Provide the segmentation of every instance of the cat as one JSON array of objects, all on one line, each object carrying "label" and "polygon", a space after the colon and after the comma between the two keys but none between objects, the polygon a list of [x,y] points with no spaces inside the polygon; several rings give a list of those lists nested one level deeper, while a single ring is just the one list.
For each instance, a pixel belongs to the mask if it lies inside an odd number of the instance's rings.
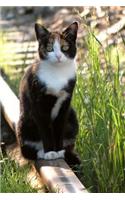
[{"label": "cat", "polygon": [[21,151],[24,157],[30,160],[36,160],[40,159],[51,160],[60,158],[64,158],[68,164],[80,164],[80,160],[78,156],[74,151],[74,146],[76,137],[79,129],[78,122],[75,111],[71,106],[71,102],[72,96],[76,81],[76,65],[75,58],[77,50],[76,45],[78,26],[78,22],[73,22],[62,33],[56,32],[51,32],[43,26],[37,23],[36,22],[35,27],[36,37],[38,41],[38,45],[39,61],[34,64],[28,68],[23,77],[20,83],[19,95],[20,103],[20,114],[19,121],[17,127],[17,133],[19,140]]}]

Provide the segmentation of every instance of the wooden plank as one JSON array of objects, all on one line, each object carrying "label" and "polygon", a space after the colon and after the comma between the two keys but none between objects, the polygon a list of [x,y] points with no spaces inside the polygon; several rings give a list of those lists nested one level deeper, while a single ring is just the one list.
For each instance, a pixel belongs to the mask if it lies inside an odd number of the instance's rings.
[{"label": "wooden plank", "polygon": [[19,119],[19,101],[18,99],[7,84],[1,76],[0,77],[0,102],[2,107],[2,111],[5,117],[5,118],[12,129],[13,130],[15,131],[15,127]]},{"label": "wooden plank", "polygon": [[63,159],[59,159],[55,160],[51,160],[49,161],[41,160],[36,163],[36,168],[40,170],[40,174],[42,175],[42,178],[45,184],[48,186],[49,190],[54,192],[61,193],[87,193],[87,191],[86,189],[71,169]]},{"label": "wooden plank", "polygon": [[[58,160],[53,160],[49,161],[41,160],[37,161],[35,164],[36,169],[38,170],[45,183],[51,191],[62,193],[72,193],[87,192],[87,191],[77,177],[63,159],[56,159]],[[4,78],[0,77],[0,102],[2,106],[2,110],[5,117],[11,128],[15,131],[16,125],[19,119],[19,101],[18,99],[7,84],[3,79]]]}]

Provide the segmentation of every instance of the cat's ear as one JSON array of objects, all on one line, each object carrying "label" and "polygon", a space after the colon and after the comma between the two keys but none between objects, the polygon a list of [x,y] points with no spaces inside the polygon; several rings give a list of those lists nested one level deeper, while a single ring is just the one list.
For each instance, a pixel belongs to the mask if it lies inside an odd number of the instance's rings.
[{"label": "cat's ear", "polygon": [[36,36],[38,41],[42,40],[42,38],[46,37],[49,33],[49,31],[43,26],[37,23],[35,23],[35,28]]},{"label": "cat's ear", "polygon": [[77,37],[78,26],[78,22],[73,22],[72,24],[68,26],[68,28],[64,30],[62,34],[63,34],[65,38],[72,40],[74,40],[75,41]]}]

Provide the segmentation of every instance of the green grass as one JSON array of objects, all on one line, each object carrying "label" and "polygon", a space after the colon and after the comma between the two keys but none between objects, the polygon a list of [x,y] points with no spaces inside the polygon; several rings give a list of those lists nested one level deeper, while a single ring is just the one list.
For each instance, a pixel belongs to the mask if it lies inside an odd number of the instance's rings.
[{"label": "green grass", "polygon": [[[123,95],[123,91],[125,91],[125,87],[120,86],[120,53],[117,48],[118,47],[110,48],[104,50],[102,45],[95,39],[92,32],[88,30],[88,37],[85,41],[88,52],[85,58],[88,68],[83,76],[83,67],[80,68],[78,75],[78,80],[76,90],[74,95],[73,104],[76,108],[79,120],[80,130],[79,135],[77,139],[76,148],[80,155],[82,160],[81,170],[83,174],[82,178],[83,182],[88,189],[93,192],[125,192],[125,133],[124,135],[125,127],[125,119],[122,114],[125,113],[125,98]],[[105,68],[103,71],[101,65],[101,60],[103,56],[105,63]],[[115,59],[112,59],[114,55]]]},{"label": "green grass", "polygon": [[3,158],[2,156],[1,163],[1,173],[0,188],[0,192],[3,193],[26,193],[37,192],[37,190],[32,188],[31,187],[27,181],[26,179],[27,177],[27,173],[29,172],[30,168],[30,166],[21,167],[13,161],[12,161],[7,158]]},{"label": "green grass", "polygon": [[[76,144],[76,148],[80,155],[82,162],[81,166],[79,167],[80,173],[80,178],[83,182],[90,192],[125,192],[125,137],[124,133],[125,127],[125,119],[123,115],[125,112],[125,96],[122,94],[125,90],[125,85],[121,85],[120,83],[121,61],[125,61],[124,54],[124,48],[113,46],[106,49],[96,40],[92,32],[88,28],[88,36],[85,40],[84,43],[87,49],[87,53],[81,59],[78,74],[77,85],[74,93],[73,104],[76,109],[79,121],[80,129]],[[2,169],[2,192],[18,192],[26,192],[31,191],[25,180],[25,175],[27,171],[27,168],[21,169],[13,162],[5,160]],[[2,66],[8,76],[9,83],[14,91],[18,94],[18,89],[19,81],[22,75],[22,72],[14,76],[12,69],[7,66]],[[87,66],[85,70],[84,66]],[[123,40],[123,45],[125,45]]]}]

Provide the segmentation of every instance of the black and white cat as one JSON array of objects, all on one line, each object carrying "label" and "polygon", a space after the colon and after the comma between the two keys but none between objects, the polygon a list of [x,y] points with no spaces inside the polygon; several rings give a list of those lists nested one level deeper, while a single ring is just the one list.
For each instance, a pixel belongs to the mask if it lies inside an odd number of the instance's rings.
[{"label": "black and white cat", "polygon": [[42,159],[51,159],[64,158],[70,164],[79,164],[80,161],[76,153],[74,153],[74,145],[77,133],[78,133],[78,124],[76,114],[74,110],[70,105],[75,84],[76,80],[76,64],[75,60],[76,52],[76,42],[78,27],[78,23],[74,22],[66,29],[62,33],[56,32],[50,32],[44,27],[39,24],[35,24],[36,37],[38,41],[39,47],[39,53],[40,61],[28,68],[21,82],[20,87],[20,91],[19,95],[20,99],[20,117],[19,122],[17,128],[17,133],[18,135],[22,153],[24,157],[31,160]]}]

